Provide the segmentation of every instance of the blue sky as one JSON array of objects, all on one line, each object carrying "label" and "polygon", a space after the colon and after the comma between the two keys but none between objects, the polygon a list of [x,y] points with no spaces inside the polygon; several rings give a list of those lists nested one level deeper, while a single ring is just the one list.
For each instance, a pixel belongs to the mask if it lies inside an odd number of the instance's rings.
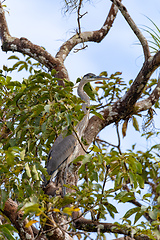
[{"label": "blue sky", "polygon": [[[138,40],[124,19],[120,12],[119,12],[112,28],[107,36],[100,44],[94,43],[88,43],[88,49],[75,53],[71,53],[65,62],[66,67],[68,70],[71,81],[75,82],[77,78],[82,76],[88,72],[92,72],[98,74],[103,71],[107,71],[110,74],[118,71],[122,71],[122,76],[127,83],[131,79],[135,78],[143,63],[143,56],[141,46],[137,45]],[[6,0],[5,3],[8,7],[10,13],[6,15],[9,28],[12,36],[19,37],[26,37],[34,43],[44,47],[54,56],[62,43],[73,35],[77,27],[76,14],[68,15],[64,15],[61,9],[63,5],[63,1],[51,0]],[[160,0],[124,0],[123,3],[127,8],[131,16],[138,26],[146,25],[152,27],[151,23],[147,19],[145,15],[153,20],[158,25],[160,21]],[[107,15],[111,4],[109,0],[92,0],[90,5],[87,3],[84,9],[82,9],[81,13],[88,12],[82,20],[81,26],[83,31],[95,30],[101,27]],[[143,150],[150,145],[140,138],[140,134],[134,131],[130,123],[127,136],[123,141],[123,148],[128,148],[136,142],[143,152]],[[110,126],[105,129],[101,135],[106,140],[115,144],[116,142],[113,126]],[[0,68],[2,68],[3,64],[12,65],[12,62],[7,62],[10,53],[7,54],[0,51]],[[158,75],[158,71],[154,73],[157,78]],[[15,74],[13,78],[17,78]]]},{"label": "blue sky", "polygon": [[[70,77],[72,81],[88,72],[93,72],[97,74],[102,71],[106,70],[110,73],[117,71],[122,71],[125,79],[127,80],[135,77],[141,66],[143,60],[141,47],[133,44],[137,43],[137,39],[129,27],[122,15],[118,12],[118,16],[114,23],[113,27],[105,39],[100,44],[94,43],[89,43],[87,49],[76,54],[72,52],[66,60],[65,64],[69,72]],[[63,1],[39,0],[6,0],[5,3],[8,7],[10,14],[7,14],[7,19],[10,31],[13,36],[20,37],[26,37],[34,43],[43,46],[54,56],[62,43],[74,34],[77,27],[76,14],[68,15],[64,15],[61,9],[63,5]],[[130,14],[138,26],[145,25],[152,26],[144,15],[150,17],[154,22],[158,24],[160,16],[160,0],[154,0],[150,1],[142,0],[127,0],[123,1]],[[87,4],[83,10],[82,8],[82,13],[86,11],[89,12],[82,19],[81,27],[85,31],[99,29],[103,23],[108,12],[111,4],[109,0],[92,0],[91,4]],[[7,57],[7,55],[0,52],[0,67]]]}]

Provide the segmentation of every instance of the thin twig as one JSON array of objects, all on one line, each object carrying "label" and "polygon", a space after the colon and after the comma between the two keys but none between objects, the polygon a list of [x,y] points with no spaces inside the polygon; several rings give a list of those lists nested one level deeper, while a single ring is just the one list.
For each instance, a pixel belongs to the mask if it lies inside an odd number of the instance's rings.
[{"label": "thin twig", "polygon": [[72,129],[75,134],[77,139],[83,150],[86,154],[88,154],[93,150],[93,146],[92,149],[90,151],[86,151],[80,139],[79,138],[77,133],[73,126],[72,125]]},{"label": "thin twig", "polygon": [[[107,179],[109,168],[109,166],[106,166],[106,170],[105,177],[103,183],[101,197],[99,206],[101,206],[104,192],[104,190]],[[99,220],[100,214],[101,212],[100,207],[97,215],[97,222]]]},{"label": "thin twig", "polygon": [[98,141],[106,144],[114,147],[117,148],[117,145],[115,145],[104,140],[97,138],[96,137],[95,141]]},{"label": "thin twig", "polygon": [[120,147],[120,137],[118,128],[118,124],[116,124],[116,127],[118,139],[118,145],[113,144],[108,142],[107,141],[96,138],[95,140],[109,145],[114,147],[118,149],[119,153],[122,154]]},{"label": "thin twig", "polygon": [[121,141],[120,143],[120,138],[118,126],[118,123],[116,123],[116,128],[118,140],[118,144],[117,147],[119,151],[120,155],[122,155],[121,148],[120,150],[120,145]]},{"label": "thin twig", "polygon": [[78,24],[78,33],[80,37],[81,33],[81,29],[80,22],[80,17],[81,19],[83,15],[80,14],[81,7],[82,5],[82,1],[84,0],[80,0],[79,2],[77,14],[78,14],[77,20]]},{"label": "thin twig", "polygon": [[[117,15],[118,9],[116,8],[115,7],[113,3],[112,5],[109,12],[103,25],[99,30],[91,31],[81,32],[81,38],[79,38],[79,34],[77,33],[69,39],[61,46],[59,51],[56,55],[56,58],[60,59],[63,63],[64,61],[74,47],[79,44],[83,42],[84,43],[87,42],[101,42],[105,37],[111,28],[115,19]],[[80,15],[83,16],[85,15]],[[77,50],[79,50],[78,48]],[[82,40],[83,38],[83,41]]]}]

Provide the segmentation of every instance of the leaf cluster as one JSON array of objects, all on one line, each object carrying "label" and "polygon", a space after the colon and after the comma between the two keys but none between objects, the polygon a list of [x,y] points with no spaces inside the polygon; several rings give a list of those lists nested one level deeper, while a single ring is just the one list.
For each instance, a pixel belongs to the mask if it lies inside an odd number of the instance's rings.
[{"label": "leaf cluster", "polygon": [[[28,217],[29,220],[28,227],[38,222],[40,217],[42,227],[46,220],[48,212],[52,211],[58,214],[64,214],[70,217],[74,211],[81,211],[84,216],[90,213],[93,220],[106,220],[109,216],[114,219],[119,210],[117,204],[134,203],[140,198],[141,205],[124,211],[123,221],[138,235],[143,233],[149,236],[155,234],[156,228],[159,223],[159,193],[160,189],[159,172],[159,145],[155,145],[149,150],[145,152],[139,151],[135,152],[133,148],[123,153],[117,152],[117,147],[109,148],[104,144],[95,142],[91,149],[91,153],[77,158],[74,163],[81,162],[78,172],[80,177],[80,184],[76,186],[65,185],[75,191],[62,198],[59,196],[49,198],[44,194],[41,188],[41,174],[47,175],[44,165],[51,145],[60,133],[71,134],[74,126],[83,118],[84,114],[81,110],[81,103],[83,102],[72,93],[73,87],[72,83],[65,81],[65,87],[58,87],[55,69],[50,74],[42,69],[31,69],[30,59],[26,59],[22,62],[14,56],[12,58],[18,61],[12,68],[5,67],[0,72],[0,164],[1,202],[0,207],[3,211],[6,200],[10,197],[18,202],[24,213],[24,217]],[[98,82],[99,86],[94,89],[102,94],[100,97],[87,85],[86,90],[87,94],[90,95],[91,99],[99,101],[99,106],[108,106],[113,102],[120,98],[123,91],[126,91],[127,86],[120,77],[121,73],[116,72],[102,82]],[[13,80],[9,73],[18,67],[19,71],[25,68],[29,73],[29,78],[24,78],[21,82]],[[10,229],[6,225],[0,230],[4,236],[11,235],[14,230]],[[146,214],[154,221],[145,223],[139,219]],[[132,117],[133,126],[139,132],[139,127],[137,119]],[[97,110],[97,106],[92,106],[91,112],[102,118]],[[151,81],[148,89],[157,83],[155,81]],[[130,218],[134,215],[134,221],[132,225]],[[103,71],[102,75],[107,77],[107,73]],[[150,90],[146,90],[144,94],[148,94]],[[52,208],[48,208],[50,202]],[[72,207],[68,207],[71,203]]]},{"label": "leaf cluster", "polygon": [[62,132],[67,129],[67,134],[71,133],[74,126],[80,121],[84,114],[81,110],[81,100],[72,94],[73,84],[69,82],[65,81],[65,87],[58,86],[57,81],[60,80],[55,77],[56,70],[52,70],[51,74],[47,73],[42,70],[34,70],[34,74],[30,74],[28,78],[24,78],[21,82],[14,80],[9,75],[11,68],[4,67],[4,70],[0,71],[0,154],[0,177],[1,189],[0,187],[1,202],[0,206],[2,211],[4,209],[5,203],[9,197],[21,204],[20,207],[24,207],[26,209],[27,204],[34,205],[27,211],[25,210],[25,216],[30,216],[31,217],[37,214],[38,209],[45,209],[44,203],[47,199],[41,188],[41,177],[42,173],[46,176],[46,171],[44,167],[44,163],[47,159],[47,155],[51,146],[58,135]]}]

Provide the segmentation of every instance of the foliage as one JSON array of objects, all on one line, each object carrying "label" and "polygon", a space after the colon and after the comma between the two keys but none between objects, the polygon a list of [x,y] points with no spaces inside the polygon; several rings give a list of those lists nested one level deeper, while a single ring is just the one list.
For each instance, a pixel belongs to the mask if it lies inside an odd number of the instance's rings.
[{"label": "foliage", "polygon": [[153,25],[153,27],[151,28],[147,26],[143,26],[146,28],[142,29],[147,33],[148,33],[151,38],[152,39],[147,41],[150,43],[150,47],[153,51],[153,53],[155,53],[159,51],[160,47],[160,30],[157,25],[156,25],[154,21],[147,17],[147,18]]},{"label": "foliage", "polygon": [[[52,203],[52,211],[58,214],[63,214],[71,216],[72,212],[81,210],[84,216],[90,213],[95,220],[106,220],[109,216],[114,219],[118,211],[119,204],[131,203],[137,205],[125,211],[122,221],[130,227],[135,235],[145,234],[154,239],[157,234],[157,225],[159,225],[160,183],[160,169],[159,154],[160,144],[153,146],[145,152],[135,150],[133,145],[132,149],[122,153],[117,146],[109,147],[109,144],[104,141],[95,140],[94,144],[91,148],[91,152],[74,160],[74,164],[81,160],[82,164],[79,169],[80,183],[78,186],[74,186],[66,185],[66,187],[76,190],[62,198],[58,196],[51,198],[45,195],[41,187],[41,177],[42,173],[47,177],[46,171],[44,167],[44,163],[51,145],[59,134],[67,127],[67,134],[71,133],[75,125],[83,118],[84,114],[81,110],[81,103],[83,102],[72,93],[73,88],[73,84],[69,82],[65,81],[65,87],[58,86],[54,70],[49,74],[37,63],[33,64],[30,58],[25,57],[24,62],[15,56],[9,58],[17,61],[12,68],[5,67],[0,73],[0,101],[1,105],[0,114],[0,125],[1,129],[0,134],[0,162],[1,202],[0,207],[2,212],[6,201],[9,197],[19,203],[19,209],[24,210],[24,217],[28,217],[29,221],[27,227],[38,222],[42,227],[47,217],[47,211],[51,211],[48,207],[48,202]],[[126,91],[128,87],[121,78],[121,73],[117,72],[108,76],[105,71],[100,74],[108,78],[101,82],[98,81],[94,92],[91,88],[86,89],[87,93],[100,104],[91,106],[91,113],[103,118],[100,113],[100,110],[121,98],[122,94]],[[15,229],[7,223],[0,227],[0,233],[8,239],[13,239]],[[24,78],[21,82],[13,80],[9,73],[16,70],[21,71],[24,69],[29,72],[28,78]],[[152,79],[148,84],[142,98],[144,97],[157,82]],[[140,131],[139,125],[137,119],[133,115],[132,122],[135,130]],[[153,221],[144,221],[143,215],[147,214]],[[123,125],[122,131],[126,131],[127,127]],[[140,205],[135,204],[138,197]],[[109,189],[108,186],[109,182],[113,183]],[[65,206],[72,203],[72,207]],[[134,221],[130,218],[134,214]]]}]

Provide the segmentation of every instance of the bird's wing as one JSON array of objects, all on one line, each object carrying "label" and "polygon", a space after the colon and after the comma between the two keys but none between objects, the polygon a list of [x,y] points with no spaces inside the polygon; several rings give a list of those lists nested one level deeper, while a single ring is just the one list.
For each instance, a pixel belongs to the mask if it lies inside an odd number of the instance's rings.
[{"label": "bird's wing", "polygon": [[70,136],[66,136],[63,140],[58,143],[54,144],[53,145],[49,153],[49,154],[46,166],[47,167],[47,171],[49,175],[52,175],[55,170],[57,170],[58,167],[72,154],[76,145],[77,141],[76,137],[73,135],[68,135]]}]

